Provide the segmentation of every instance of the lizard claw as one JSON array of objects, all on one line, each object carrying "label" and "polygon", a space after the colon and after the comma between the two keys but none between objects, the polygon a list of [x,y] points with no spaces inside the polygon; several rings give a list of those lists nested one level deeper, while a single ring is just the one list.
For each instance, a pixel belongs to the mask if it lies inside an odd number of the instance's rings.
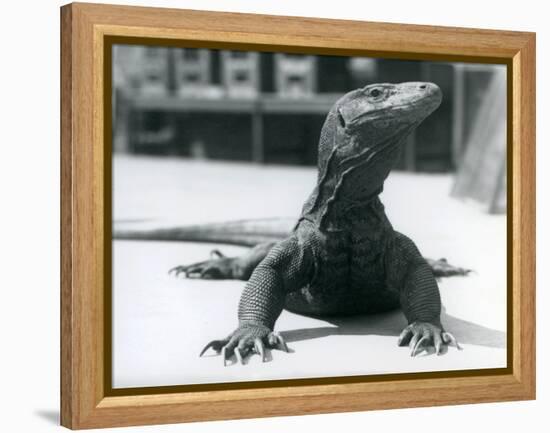
[{"label": "lizard claw", "polygon": [[171,268],[168,272],[169,275],[173,275],[178,278],[181,274],[185,274],[185,278],[202,278],[202,273],[204,272],[207,262],[202,262],[189,265],[182,265]]},{"label": "lizard claw", "polygon": [[278,348],[288,353],[289,351],[287,344],[282,335],[276,332],[272,332],[269,336],[268,338],[269,344],[273,347]]},{"label": "lizard claw", "polygon": [[233,278],[233,269],[236,258],[224,256],[219,250],[213,250],[211,253],[211,259],[204,261],[195,263],[188,265],[181,265],[170,269],[168,273],[177,277],[181,274],[185,274],[185,278],[212,279],[228,279]]},{"label": "lizard claw", "polygon": [[417,356],[416,355],[420,352],[422,348],[422,344],[428,340],[429,339],[429,335],[423,335],[418,341],[412,348],[411,353],[411,357]]},{"label": "lizard claw", "polygon": [[241,353],[239,348],[237,347],[234,352],[235,352],[236,357],[238,362],[242,365],[244,365],[243,357]]},{"label": "lizard claw", "polygon": [[442,337],[445,342],[446,343],[450,345],[451,343],[459,350],[463,350],[463,348],[461,347],[456,339],[451,333],[447,332],[443,332],[442,335]]},{"label": "lizard claw", "polygon": [[213,249],[212,251],[211,249],[210,255],[211,259],[217,259],[226,257],[221,251],[217,249]]},{"label": "lizard claw", "polygon": [[254,343],[255,351],[260,355],[262,362],[265,362],[265,348],[264,343],[263,343],[261,338],[257,337],[256,339],[255,337]]},{"label": "lizard claw", "polygon": [[221,351],[222,357],[223,359],[223,363],[224,367],[227,366],[227,362],[229,358],[228,357],[228,353],[227,346],[224,346]]},{"label": "lizard claw", "polygon": [[198,357],[202,357],[205,352],[210,348],[212,348],[219,354],[223,347],[227,342],[227,340],[212,340],[203,348]]},{"label": "lizard claw", "polygon": [[169,275],[173,275],[176,277],[178,277],[180,273],[186,272],[187,266],[177,266],[170,269],[169,269],[168,273]]},{"label": "lizard claw", "polygon": [[260,357],[262,362],[266,362],[266,347],[283,350],[289,352],[288,347],[284,339],[279,333],[273,332],[268,328],[262,325],[254,325],[248,324],[240,327],[227,338],[222,340],[213,340],[204,347],[200,354],[201,357],[209,348],[214,349],[217,353],[221,353],[224,365],[227,366],[229,361],[234,353],[238,363],[244,365],[247,355],[254,350]]},{"label": "lizard claw", "polygon": [[458,350],[462,350],[455,337],[450,333],[443,330],[440,326],[426,322],[413,322],[406,327],[401,333],[398,339],[398,346],[408,345],[410,349],[410,356],[415,357],[424,350],[428,351],[433,347],[435,354],[440,355],[444,353],[443,349],[445,345],[454,345]]},{"label": "lizard claw", "polygon": [[426,259],[433,272],[436,277],[464,276],[466,276],[473,272],[471,269],[459,267],[449,264],[446,258],[441,258],[437,260],[431,259]]}]

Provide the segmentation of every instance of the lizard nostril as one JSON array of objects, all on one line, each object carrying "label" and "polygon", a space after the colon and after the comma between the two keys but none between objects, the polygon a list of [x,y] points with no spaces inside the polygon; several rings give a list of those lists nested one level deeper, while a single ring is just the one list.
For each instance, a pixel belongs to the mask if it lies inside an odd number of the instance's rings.
[{"label": "lizard nostril", "polygon": [[426,89],[427,85],[426,87],[426,84],[423,84],[418,87],[423,90]]}]

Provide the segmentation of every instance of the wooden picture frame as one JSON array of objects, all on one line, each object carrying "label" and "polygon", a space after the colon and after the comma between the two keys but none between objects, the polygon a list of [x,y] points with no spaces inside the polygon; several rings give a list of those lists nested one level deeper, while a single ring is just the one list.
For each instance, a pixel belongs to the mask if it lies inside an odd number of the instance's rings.
[{"label": "wooden picture frame", "polygon": [[[74,429],[334,412],[533,399],[535,395],[535,37],[533,33],[257,15],[75,3],[61,7],[61,409],[61,425]],[[239,47],[322,54],[357,54],[404,59],[424,59],[506,64],[508,72],[508,279],[508,368],[494,371],[481,370],[468,373],[412,374],[397,377],[376,376],[369,380],[326,380],[294,386],[292,381],[284,381],[275,386],[264,383],[247,387],[229,386],[214,388],[197,387],[177,392],[160,389],[133,395],[118,395],[112,389],[107,375],[110,359],[108,351],[110,299],[105,294],[105,284],[109,277],[110,249],[105,247],[110,238],[109,202],[110,173],[105,164],[110,152],[110,110],[105,89],[109,66],[106,50],[116,38],[142,38],[173,46],[208,47]]]}]

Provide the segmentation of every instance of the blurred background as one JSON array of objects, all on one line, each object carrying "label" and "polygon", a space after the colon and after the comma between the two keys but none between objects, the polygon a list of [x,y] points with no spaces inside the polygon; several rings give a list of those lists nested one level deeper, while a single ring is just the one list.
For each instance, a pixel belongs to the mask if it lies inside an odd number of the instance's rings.
[{"label": "blurred background", "polygon": [[318,140],[323,121],[332,104],[343,94],[353,89],[377,82],[432,81],[439,85],[444,96],[441,106],[409,137],[397,169],[417,173],[447,173],[453,175],[452,196],[475,202],[489,213],[504,213],[506,208],[506,68],[498,65],[395,60],[359,57],[322,56],[201,49],[189,49],[148,46],[116,45],[113,49],[113,149],[115,154],[160,156],[201,160],[218,160],[298,166],[316,166]]}]

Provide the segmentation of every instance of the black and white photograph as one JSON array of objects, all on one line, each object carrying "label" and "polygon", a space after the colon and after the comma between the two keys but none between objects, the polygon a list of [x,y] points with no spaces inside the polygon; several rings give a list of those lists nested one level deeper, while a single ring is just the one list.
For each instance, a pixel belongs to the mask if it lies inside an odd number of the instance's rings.
[{"label": "black and white photograph", "polygon": [[115,44],[112,51],[112,383],[113,389],[493,369],[508,367],[507,171],[507,72],[506,65],[236,50]]}]

